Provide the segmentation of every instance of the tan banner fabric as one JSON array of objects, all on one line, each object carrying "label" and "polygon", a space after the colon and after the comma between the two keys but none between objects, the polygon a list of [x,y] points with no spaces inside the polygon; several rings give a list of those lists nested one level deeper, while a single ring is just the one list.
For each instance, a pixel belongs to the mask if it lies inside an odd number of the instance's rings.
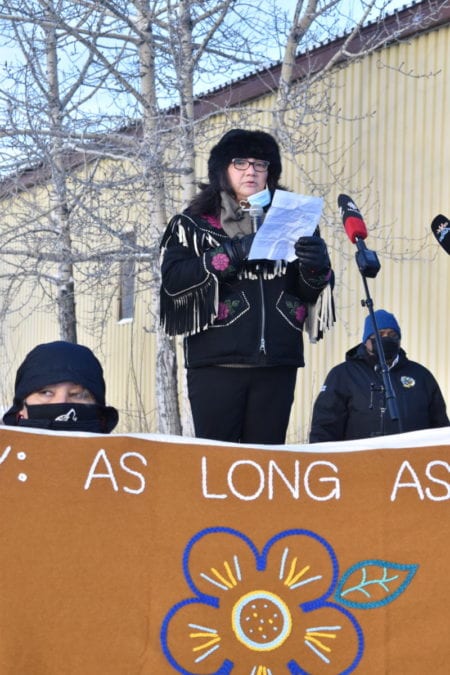
[{"label": "tan banner fabric", "polygon": [[355,442],[312,446],[250,447],[144,435],[112,436],[72,435],[0,428],[0,675],[9,675],[306,675],[334,675],[354,672],[369,675],[448,675],[450,660],[450,432],[446,429]]}]

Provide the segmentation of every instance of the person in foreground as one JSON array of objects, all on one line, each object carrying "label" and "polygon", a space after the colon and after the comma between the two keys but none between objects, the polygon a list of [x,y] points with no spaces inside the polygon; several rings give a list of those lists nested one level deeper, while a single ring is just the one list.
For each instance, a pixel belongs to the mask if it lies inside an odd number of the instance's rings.
[{"label": "person in foreground", "polygon": [[84,346],[63,341],[57,341],[38,345],[29,352],[17,371],[13,404],[3,417],[4,424],[8,425],[77,432],[110,433],[118,423],[119,416],[115,408],[105,405],[105,387],[102,366],[90,349]]},{"label": "person in foreground", "polygon": [[317,229],[313,236],[301,237],[295,245],[296,258],[293,262],[261,260],[249,261],[248,256],[254,235],[250,213],[250,198],[266,211],[279,184],[282,168],[278,144],[269,133],[232,128],[211,150],[208,162],[208,182],[183,212],[172,218],[161,241],[161,275],[160,312],[162,326],[169,335],[185,335],[184,348],[188,390],[196,436],[230,442],[284,444],[295,389],[297,369],[304,366],[302,332],[304,326],[310,326],[310,339],[315,342],[333,322],[331,286],[333,279],[327,248]]},{"label": "person in foreground", "polygon": [[438,384],[432,373],[419,363],[409,360],[401,345],[401,329],[394,315],[381,309],[374,313],[392,386],[396,399],[401,429],[397,420],[392,420],[386,406],[382,375],[378,360],[374,326],[370,314],[366,319],[361,343],[347,352],[345,361],[330,370],[314,404],[309,442],[339,441],[425,429],[449,426],[445,402]]}]

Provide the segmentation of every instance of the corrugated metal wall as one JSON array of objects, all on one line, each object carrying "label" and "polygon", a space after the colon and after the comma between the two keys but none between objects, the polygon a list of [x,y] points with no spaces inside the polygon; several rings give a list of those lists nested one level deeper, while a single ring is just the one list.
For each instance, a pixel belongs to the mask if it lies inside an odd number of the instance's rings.
[{"label": "corrugated metal wall", "polygon": [[[371,231],[365,243],[378,253],[382,268],[376,278],[367,281],[375,309],[384,308],[395,314],[402,328],[402,344],[411,359],[420,361],[432,371],[440,383],[446,400],[450,402],[450,361],[447,351],[450,322],[449,305],[450,259],[431,234],[430,223],[439,212],[450,217],[450,31],[449,26],[421,35],[409,43],[389,47],[337,73],[334,83],[335,103],[343,118],[330,129],[337,148],[352,146],[343,163],[342,185],[344,178]],[[329,367],[343,360],[345,351],[361,340],[363,323],[368,311],[360,302],[365,296],[364,286],[354,258],[355,248],[347,238],[338,220],[336,229],[326,228],[323,232],[332,250],[332,257],[337,279],[336,292],[337,324],[324,341],[307,349],[307,366],[299,376],[296,406],[290,430],[290,441],[306,440],[312,401]],[[336,185],[335,196],[349,190]],[[334,213],[324,213],[331,222],[337,213],[337,205]],[[323,129],[324,143],[330,130]]]}]

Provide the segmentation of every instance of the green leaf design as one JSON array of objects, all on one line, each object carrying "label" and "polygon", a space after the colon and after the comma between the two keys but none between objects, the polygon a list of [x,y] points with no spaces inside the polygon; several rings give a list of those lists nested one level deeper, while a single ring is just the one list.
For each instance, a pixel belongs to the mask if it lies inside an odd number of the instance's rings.
[{"label": "green leaf design", "polygon": [[371,609],[384,606],[393,601],[404,592],[411,582],[419,566],[415,564],[401,564],[377,560],[366,560],[355,564],[346,571],[338,583],[334,596],[336,601],[347,607],[355,609]]}]

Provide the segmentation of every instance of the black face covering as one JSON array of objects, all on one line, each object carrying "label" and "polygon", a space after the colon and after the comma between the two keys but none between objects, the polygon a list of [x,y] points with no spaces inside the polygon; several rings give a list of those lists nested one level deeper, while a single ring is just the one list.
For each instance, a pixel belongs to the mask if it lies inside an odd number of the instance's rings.
[{"label": "black face covering", "polygon": [[[385,358],[387,362],[391,362],[398,355],[400,347],[400,342],[398,338],[390,337],[381,337],[382,346]],[[378,349],[376,339],[371,337],[372,349],[375,354],[378,354]]]},{"label": "black face covering", "polygon": [[55,404],[33,405],[25,404],[28,415],[28,419],[19,418],[18,422],[18,426],[65,431],[84,431],[94,433],[105,433],[104,407],[96,404],[64,403]]}]

